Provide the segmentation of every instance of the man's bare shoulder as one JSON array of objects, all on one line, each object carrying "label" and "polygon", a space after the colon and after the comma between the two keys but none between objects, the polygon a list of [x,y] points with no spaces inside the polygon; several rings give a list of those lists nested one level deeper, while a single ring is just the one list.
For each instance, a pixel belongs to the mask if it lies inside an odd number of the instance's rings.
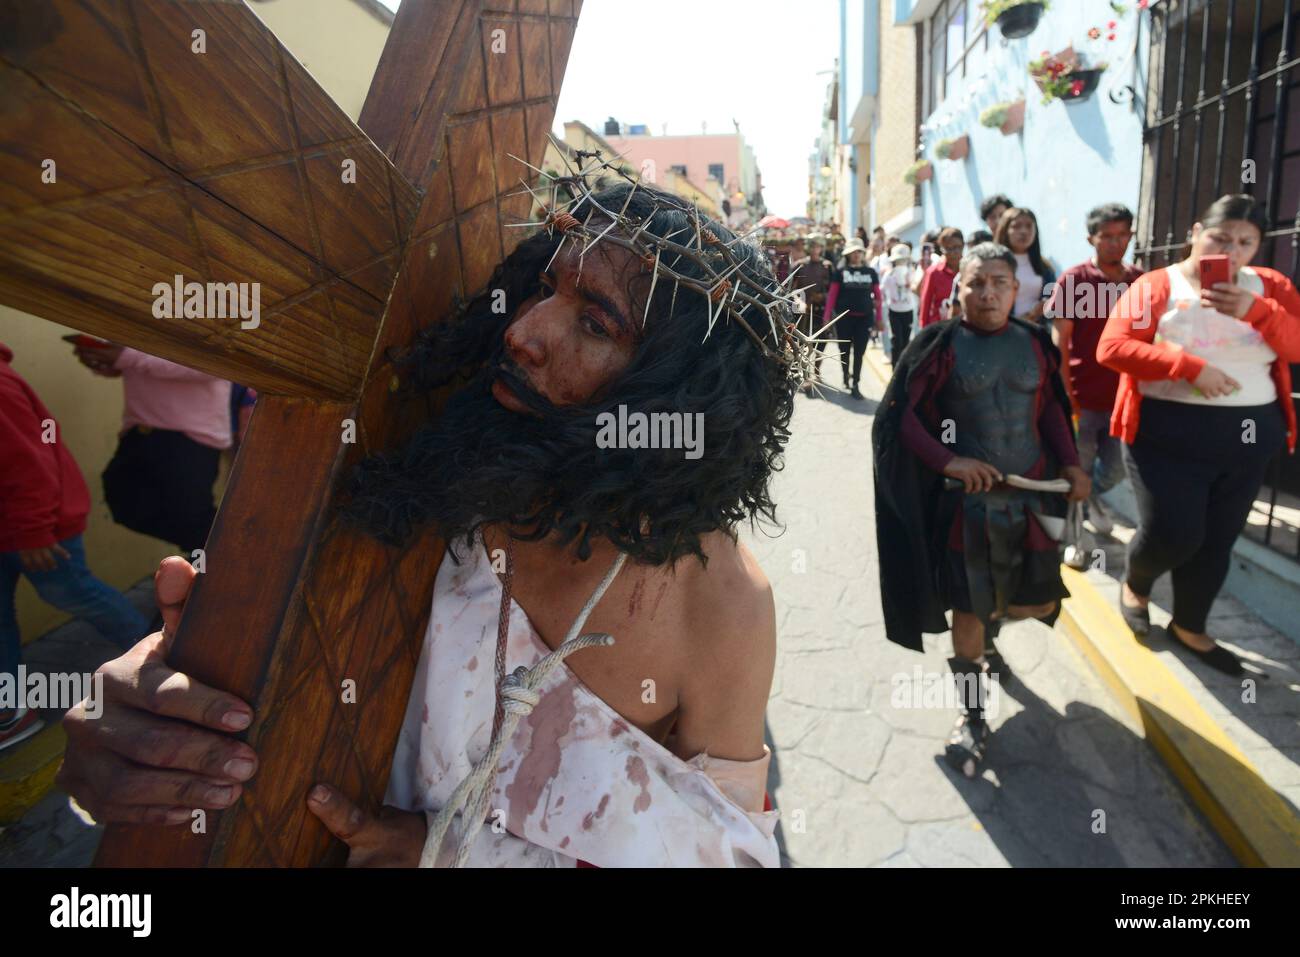
[{"label": "man's bare shoulder", "polygon": [[770,583],[750,550],[719,532],[705,537],[704,548],[709,560],[706,568],[696,561],[682,584],[687,604],[689,633],[685,635],[684,662],[680,688],[682,717],[677,728],[684,753],[695,754],[703,752],[736,760],[752,760],[762,755],[763,717],[774,673],[776,652],[776,627],[774,598]]},{"label": "man's bare shoulder", "polygon": [[689,616],[691,657],[697,666],[721,666],[734,673],[743,657],[743,667],[755,669],[758,680],[769,680],[775,657],[776,627],[774,597],[770,581],[749,549],[720,532],[704,536],[704,549],[709,560],[706,568],[697,561],[688,562],[692,567],[683,584],[683,595]]},{"label": "man's bare shoulder", "polygon": [[745,545],[719,531],[703,536],[702,543],[708,561],[707,568],[697,561],[690,561],[691,572],[683,583],[685,596],[696,614],[708,614],[714,611],[722,612],[721,619],[754,623],[753,609],[761,610],[772,603],[772,590],[770,582],[754,555]]}]

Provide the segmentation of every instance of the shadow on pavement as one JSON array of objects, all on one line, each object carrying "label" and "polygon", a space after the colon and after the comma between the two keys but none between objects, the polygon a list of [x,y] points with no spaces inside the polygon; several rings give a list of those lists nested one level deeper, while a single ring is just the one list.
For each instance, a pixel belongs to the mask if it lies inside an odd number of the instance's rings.
[{"label": "shadow on pavement", "polygon": [[[1219,862],[1230,867],[1232,854],[1150,754],[1144,741],[1123,724],[1092,705],[1072,700],[1061,715],[1018,676],[1001,692],[1023,708],[995,725],[979,776],[970,780],[948,766],[941,753],[934,758],[1010,867],[1060,867],[1207,866],[1203,855],[1181,845],[1190,826],[1217,844]],[[1164,860],[1143,861],[1141,847],[1154,844]],[[1151,767],[1169,787],[1165,789],[1149,776]],[[1130,813],[1139,805],[1141,817]]]}]

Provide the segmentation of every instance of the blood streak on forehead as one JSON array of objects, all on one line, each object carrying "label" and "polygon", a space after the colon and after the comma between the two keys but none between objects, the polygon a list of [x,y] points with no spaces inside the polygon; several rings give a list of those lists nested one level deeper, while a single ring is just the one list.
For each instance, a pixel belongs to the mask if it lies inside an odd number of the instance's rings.
[{"label": "blood streak on forehead", "polygon": [[[577,283],[579,292],[617,322],[639,337],[642,323],[633,320],[645,306],[644,298],[630,299],[632,281],[643,272],[640,261],[631,251],[610,243],[601,243],[582,252],[585,241],[580,235],[574,234],[566,238],[552,265],[552,273],[558,276],[562,272]],[[602,232],[609,221],[601,222],[593,218],[589,228]],[[644,285],[648,291],[650,277],[646,271]]]}]

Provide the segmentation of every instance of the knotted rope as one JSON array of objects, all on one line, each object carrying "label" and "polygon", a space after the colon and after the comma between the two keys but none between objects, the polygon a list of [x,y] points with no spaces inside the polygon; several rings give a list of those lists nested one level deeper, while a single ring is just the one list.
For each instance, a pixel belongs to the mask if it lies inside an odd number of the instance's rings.
[{"label": "knotted rope", "polygon": [[[518,667],[501,681],[498,690],[498,706],[503,716],[498,724],[495,720],[492,737],[487,751],[430,823],[419,866],[430,867],[434,866],[454,816],[461,811],[461,830],[452,867],[463,867],[467,861],[470,847],[485,820],[501,754],[521,719],[529,714],[541,699],[537,690],[568,656],[587,647],[613,645],[614,637],[604,633],[579,634],[593,609],[620,571],[627,557],[627,552],[620,552],[579,613],[560,646],[529,668]],[[512,579],[512,551],[508,548],[506,581],[503,586],[502,617],[509,615],[509,589]],[[498,653],[503,654],[505,627],[500,626],[498,640]]]}]

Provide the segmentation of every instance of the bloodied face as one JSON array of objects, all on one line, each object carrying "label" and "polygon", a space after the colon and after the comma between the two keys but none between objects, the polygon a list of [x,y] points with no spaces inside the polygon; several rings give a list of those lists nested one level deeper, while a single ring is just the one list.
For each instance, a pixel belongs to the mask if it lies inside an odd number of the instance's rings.
[{"label": "bloodied face", "polygon": [[550,267],[538,271],[539,290],[522,304],[504,333],[506,372],[491,384],[492,396],[506,408],[523,414],[530,411],[515,392],[520,382],[557,407],[580,405],[600,396],[631,362],[642,339],[642,326],[629,293],[630,281],[641,272],[639,262],[626,251],[607,244],[581,258],[578,243],[566,242]]},{"label": "bloodied face", "polygon": [[[539,537],[553,532],[587,558],[590,541],[608,538],[639,561],[657,564],[702,552],[702,536],[773,508],[767,485],[788,434],[794,389],[786,368],[770,360],[737,324],[720,317],[708,293],[675,282],[614,242],[591,243],[581,261],[578,240],[543,231],[521,242],[459,316],[424,328],[401,363],[411,390],[437,396],[438,413],[401,444],[362,461],[351,478],[345,517],[384,542],[409,545],[417,528],[432,524],[446,541],[470,537],[474,529],[498,522]],[[655,412],[699,416],[701,457],[687,459],[679,448],[610,448],[599,442],[602,416]],[[694,234],[694,224],[671,195],[643,185],[614,187],[593,197],[605,209],[616,209],[660,238]],[[722,225],[706,221],[702,226],[769,287],[777,285],[757,246],[738,239]],[[663,265],[699,282],[709,279],[690,258],[665,256]],[[597,237],[601,217],[576,204],[571,214]],[[773,310],[772,325],[786,320],[780,310]]]}]

